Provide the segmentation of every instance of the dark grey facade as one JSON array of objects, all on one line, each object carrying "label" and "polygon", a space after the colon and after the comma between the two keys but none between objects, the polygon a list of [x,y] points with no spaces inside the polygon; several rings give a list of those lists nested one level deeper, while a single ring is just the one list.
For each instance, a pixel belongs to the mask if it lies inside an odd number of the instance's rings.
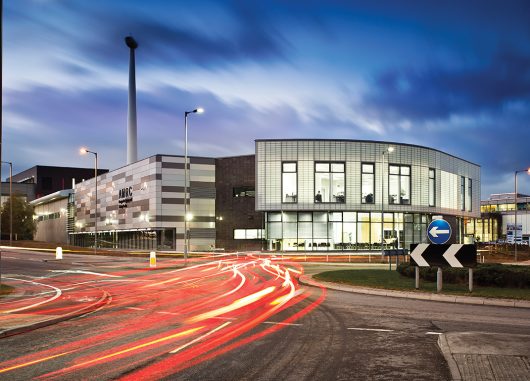
[{"label": "dark grey facade", "polygon": [[[58,191],[72,188],[72,183],[73,179],[77,183],[94,177],[94,168],[59,167],[55,166],[44,166],[38,165],[14,175],[12,179],[13,183],[19,183],[34,184],[34,199],[39,198]],[[98,175],[108,172],[108,169],[98,169]]]},{"label": "dark grey facade", "polygon": [[240,156],[216,159],[216,220],[216,247],[228,250],[263,250],[263,241],[262,237],[263,225],[263,213],[255,211],[255,155]]}]

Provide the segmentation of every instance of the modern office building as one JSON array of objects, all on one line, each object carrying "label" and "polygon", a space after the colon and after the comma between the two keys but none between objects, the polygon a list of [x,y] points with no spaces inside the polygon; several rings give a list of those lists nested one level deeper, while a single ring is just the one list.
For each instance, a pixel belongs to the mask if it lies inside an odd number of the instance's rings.
[{"label": "modern office building", "polygon": [[[500,240],[504,240],[511,235],[513,240],[515,229],[515,210],[514,193],[505,193],[501,194],[492,194],[488,200],[481,201],[481,218],[474,220],[468,222],[467,230],[472,233],[482,242],[490,242]],[[523,241],[528,241],[530,234],[530,196],[522,194],[517,194],[517,218],[518,232],[517,236],[522,238]]]},{"label": "modern office building", "polygon": [[256,210],[265,213],[265,234],[268,250],[299,251],[332,250],[381,250],[381,246],[393,248],[409,248],[411,243],[425,242],[427,238],[426,229],[432,219],[442,217],[449,222],[453,230],[452,242],[464,242],[466,234],[465,230],[466,220],[480,217],[480,166],[434,149],[408,144],[368,141],[342,140],[256,140]]},{"label": "modern office building", "polygon": [[[98,242],[99,247],[142,249],[173,250],[183,251],[184,234],[184,158],[180,156],[162,155],[154,155],[97,177],[97,202],[95,189],[95,179],[87,180],[76,185],[74,190],[75,222],[69,234],[71,244],[82,246],[90,246],[94,244],[95,224],[97,220]],[[192,216],[188,225],[191,250],[203,250],[215,247],[215,158],[189,157],[189,185],[188,189],[190,200],[188,213]]]},{"label": "modern office building", "polygon": [[[480,217],[480,166],[432,148],[399,143],[352,140],[284,140],[272,139],[255,141],[255,155],[218,158],[191,157],[189,186],[190,194],[190,238],[191,250],[208,250],[214,248],[230,250],[335,251],[378,251],[384,248],[408,248],[411,243],[425,242],[427,226],[433,219],[442,217],[449,222],[453,230],[451,242],[467,242],[474,236],[469,223]],[[67,210],[69,240],[74,245],[91,246],[94,241],[94,226],[97,216],[98,246],[119,248],[183,250],[184,237],[184,160],[183,156],[155,155],[98,177],[98,195],[96,204],[94,178],[76,185]]]},{"label": "modern office building", "polygon": [[30,202],[34,209],[34,218],[37,223],[37,229],[33,239],[39,241],[44,241],[64,244],[69,242],[68,231],[73,225],[74,221],[73,198],[73,190],[69,189],[58,191]]}]

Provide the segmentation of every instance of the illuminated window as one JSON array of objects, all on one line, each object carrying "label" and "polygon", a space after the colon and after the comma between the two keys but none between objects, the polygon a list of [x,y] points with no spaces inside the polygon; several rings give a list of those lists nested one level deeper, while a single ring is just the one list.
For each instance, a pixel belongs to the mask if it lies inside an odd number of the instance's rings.
[{"label": "illuminated window", "polygon": [[315,162],[315,202],[318,203],[322,202],[345,203],[345,164],[343,163]]},{"label": "illuminated window", "polygon": [[261,239],[263,236],[263,229],[234,229],[234,240],[251,239]]},{"label": "illuminated window", "polygon": [[410,166],[389,165],[389,204],[397,204],[410,205],[410,185],[411,181],[410,172]]},{"label": "illuminated window", "polygon": [[374,191],[375,183],[374,185],[375,177],[375,171],[373,163],[362,163],[361,178],[361,202],[367,204],[372,204],[375,202]]},{"label": "illuminated window", "polygon": [[463,176],[461,176],[460,190],[460,194],[461,210],[464,211],[466,210],[465,205],[465,199],[466,201],[465,193],[466,189],[465,184],[465,177]]},{"label": "illuminated window", "polygon": [[233,197],[255,197],[255,188],[250,186],[243,186],[241,187],[234,187],[233,190]]},{"label": "illuminated window", "polygon": [[282,162],[282,203],[297,203],[297,162]]},{"label": "illuminated window", "polygon": [[428,193],[429,191],[429,206],[435,206],[435,179],[435,169],[430,168],[429,171],[429,182],[428,184],[429,188]]},{"label": "illuminated window", "polygon": [[472,180],[473,179],[467,178],[467,188],[466,201],[467,211],[472,211]]}]

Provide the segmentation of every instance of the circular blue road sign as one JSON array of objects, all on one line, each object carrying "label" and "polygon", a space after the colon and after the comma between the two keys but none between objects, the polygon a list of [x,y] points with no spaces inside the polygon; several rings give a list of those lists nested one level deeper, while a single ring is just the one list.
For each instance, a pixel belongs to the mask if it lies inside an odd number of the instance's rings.
[{"label": "circular blue road sign", "polygon": [[430,241],[435,244],[443,244],[447,242],[451,236],[451,228],[448,222],[442,219],[438,219],[432,221],[429,225],[427,230],[427,234]]}]

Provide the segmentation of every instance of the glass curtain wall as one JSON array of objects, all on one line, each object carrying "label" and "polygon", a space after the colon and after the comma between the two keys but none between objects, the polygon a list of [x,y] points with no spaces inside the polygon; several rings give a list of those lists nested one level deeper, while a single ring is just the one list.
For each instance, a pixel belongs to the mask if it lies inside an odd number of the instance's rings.
[{"label": "glass curtain wall", "polygon": [[268,212],[266,218],[266,230],[269,250],[304,251],[332,251],[355,250],[364,251],[381,249],[381,234],[383,234],[383,244],[385,249],[394,248],[409,248],[410,244],[426,242],[426,231],[430,217],[422,214],[402,213],[384,213],[382,222],[380,212],[326,212],[315,211],[311,212]]}]

